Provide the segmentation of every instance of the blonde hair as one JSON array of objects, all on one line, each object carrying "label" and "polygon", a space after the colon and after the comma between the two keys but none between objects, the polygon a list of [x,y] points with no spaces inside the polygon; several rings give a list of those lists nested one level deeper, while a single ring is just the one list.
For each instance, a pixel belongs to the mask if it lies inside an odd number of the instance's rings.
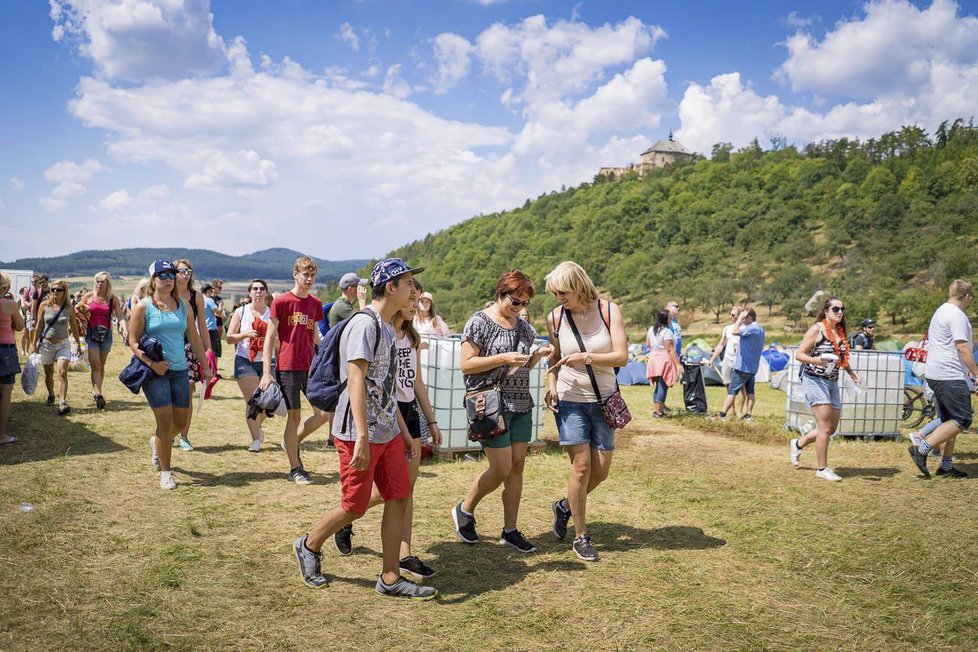
[{"label": "blonde hair", "polygon": [[[57,306],[59,307],[70,304],[69,294],[70,292],[67,281],[63,279],[59,279],[50,283],[49,290],[43,305]],[[56,286],[60,286],[64,288],[64,290],[61,294],[62,298],[62,303],[58,303],[55,301],[57,294],[53,291]]]},{"label": "blonde hair", "polygon": [[149,278],[144,277],[138,281],[134,289],[134,294],[139,301],[146,297],[150,282]]},{"label": "blonde hair", "polygon": [[293,274],[298,273],[301,271],[310,271],[318,274],[318,264],[310,257],[306,256],[302,256],[297,258],[293,266]]},{"label": "blonde hair", "polygon": [[0,272],[0,296],[10,290],[12,284],[12,280],[10,276],[4,272]]},{"label": "blonde hair", "polygon": [[949,288],[948,295],[950,299],[954,299],[963,300],[967,295],[972,294],[973,287],[970,282],[960,279],[956,279],[951,284]]},{"label": "blonde hair", "polygon": [[[171,295],[177,303],[178,307],[181,303],[181,299],[179,295],[179,292],[175,278],[174,279]],[[154,275],[149,281],[149,290],[148,295],[152,297],[155,296],[156,290],[156,282],[158,277]]]},{"label": "blonde hair", "polygon": [[191,275],[187,286],[188,290],[194,290],[194,268],[190,261],[186,259],[178,259],[173,261],[172,262],[175,270],[179,265],[183,265],[191,270]]},{"label": "blonde hair", "polygon": [[96,274],[93,279],[93,284],[94,286],[92,291],[94,295],[98,296],[97,283],[99,279],[104,279],[106,283],[106,287],[105,298],[110,300],[113,295],[112,290],[111,274],[105,270]]},{"label": "blonde hair", "polygon": [[585,270],[578,264],[572,261],[564,261],[558,265],[549,273],[545,277],[545,288],[547,292],[571,292],[577,294],[585,304],[590,304],[598,299],[598,291]]}]

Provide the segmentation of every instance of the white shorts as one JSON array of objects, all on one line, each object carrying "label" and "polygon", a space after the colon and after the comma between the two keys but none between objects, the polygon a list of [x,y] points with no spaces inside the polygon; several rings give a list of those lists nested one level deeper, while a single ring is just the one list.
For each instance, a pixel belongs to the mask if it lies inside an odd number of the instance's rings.
[{"label": "white shorts", "polygon": [[39,351],[41,358],[41,364],[46,365],[54,364],[56,360],[60,359],[71,360],[71,347],[69,337],[63,340],[55,343],[46,340],[41,343]]}]

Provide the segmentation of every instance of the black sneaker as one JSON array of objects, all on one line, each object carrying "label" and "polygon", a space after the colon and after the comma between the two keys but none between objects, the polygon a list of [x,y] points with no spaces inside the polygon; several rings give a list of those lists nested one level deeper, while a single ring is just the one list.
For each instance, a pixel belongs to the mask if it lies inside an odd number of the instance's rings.
[{"label": "black sneaker", "polygon": [[930,478],[931,475],[927,468],[927,456],[919,451],[917,447],[913,446],[909,446],[908,452],[912,460],[924,476],[926,478]]},{"label": "black sneaker", "polygon": [[412,555],[404,558],[399,561],[399,567],[401,571],[408,572],[423,578],[429,578],[436,575],[436,571],[427,565],[416,556]]},{"label": "black sneaker", "polygon": [[95,395],[94,398],[97,410],[105,409],[107,404],[106,401],[102,395]]},{"label": "black sneaker", "polygon": [[310,485],[312,482],[310,475],[302,466],[294,468],[290,472],[290,479],[300,485]]},{"label": "black sneaker", "polygon": [[49,405],[53,405],[55,401],[55,398],[53,394],[49,394],[46,400],[46,404]]},{"label": "black sneaker", "polygon": [[600,556],[596,551],[590,538],[586,533],[573,539],[572,547],[578,558],[585,561],[600,561]]},{"label": "black sneaker", "polygon": [[64,416],[70,413],[70,406],[63,400],[59,405],[58,416]]},{"label": "black sneaker", "polygon": [[554,535],[558,540],[563,541],[567,534],[567,526],[572,514],[570,509],[565,509],[562,505],[564,499],[552,502],[552,509],[554,516],[552,531]]},{"label": "black sneaker", "polygon": [[347,556],[352,553],[352,543],[351,539],[353,534],[352,524],[348,524],[339,529],[333,536],[332,538],[337,551],[340,555]]},{"label": "black sneaker", "polygon": [[462,542],[469,544],[475,544],[480,540],[475,528],[476,520],[474,516],[466,514],[462,511],[462,503],[460,503],[452,509],[452,516],[455,526],[455,530],[457,535]]},{"label": "black sneaker", "polygon": [[425,601],[433,599],[438,595],[438,591],[432,587],[423,586],[410,581],[400,576],[397,581],[390,585],[386,584],[380,575],[377,582],[376,588],[377,593],[384,596],[401,597],[406,597],[414,600]]},{"label": "black sneaker", "polygon": [[318,589],[327,585],[328,581],[325,576],[321,573],[321,554],[310,551],[305,546],[307,536],[303,536],[296,539],[293,544],[293,552],[299,566],[300,576],[305,584],[310,587]]},{"label": "black sneaker", "polygon": [[969,477],[967,473],[960,470],[952,466],[950,470],[946,471],[942,468],[939,468],[936,472],[936,477],[944,477],[952,479],[964,479]]},{"label": "black sneaker", "polygon": [[535,546],[529,542],[519,530],[515,530],[511,532],[507,532],[504,530],[501,535],[498,545],[507,545],[523,553],[531,553],[537,550]]},{"label": "black sneaker", "polygon": [[752,417],[750,413],[746,413],[741,417],[741,421],[746,421],[748,422],[752,420]]}]

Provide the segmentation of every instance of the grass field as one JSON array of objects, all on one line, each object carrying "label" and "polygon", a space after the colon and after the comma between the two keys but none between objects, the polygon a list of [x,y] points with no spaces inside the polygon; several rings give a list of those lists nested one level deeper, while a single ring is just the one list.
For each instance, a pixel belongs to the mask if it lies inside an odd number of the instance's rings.
[{"label": "grass field", "polygon": [[[805,451],[802,471],[788,464],[782,394],[762,388],[754,425],[721,424],[685,417],[651,420],[648,388],[624,388],[636,420],[619,437],[613,474],[589,501],[590,530],[603,560],[588,566],[550,535],[550,502],[564,493],[567,462],[551,444],[528,459],[520,527],[540,550],[525,556],[486,541],[471,548],[455,541],[449,511],[484,465],[482,461],[425,464],[417,489],[415,551],[440,571],[431,583],[442,592],[437,602],[413,603],[381,598],[372,591],[379,568],[379,512],[369,514],[356,524],[355,554],[344,558],[325,548],[323,566],[332,584],[319,592],[305,588],[289,555],[291,541],[339,499],[336,457],[317,432],[302,454],[317,483],[303,488],[287,481],[285,455],[277,448],[283,421],[273,418],[264,452],[248,454],[241,399],[234,381],[222,381],[193,426],[194,452],[173,451],[179,490],[163,493],[148,460],[152,417],[142,396],[129,395],[114,377],[128,357],[118,344],[110,360],[109,411],[95,412],[84,372],[70,374],[72,414],[64,419],[43,404],[43,389],[28,400],[17,388],[11,430],[23,442],[0,450],[0,649],[297,649],[551,650],[974,649],[978,646],[978,540],[974,520],[978,481],[922,481],[898,442],[832,442],[830,461],[845,481],[834,485],[813,479],[813,451]],[[483,538],[493,541],[503,522],[497,493],[484,501],[477,514]],[[978,477],[978,443],[968,434],[959,443],[959,466]],[[30,513],[18,511],[22,500],[35,504]],[[679,412],[679,395],[674,390],[669,404]],[[557,437],[549,423],[544,437]]]}]

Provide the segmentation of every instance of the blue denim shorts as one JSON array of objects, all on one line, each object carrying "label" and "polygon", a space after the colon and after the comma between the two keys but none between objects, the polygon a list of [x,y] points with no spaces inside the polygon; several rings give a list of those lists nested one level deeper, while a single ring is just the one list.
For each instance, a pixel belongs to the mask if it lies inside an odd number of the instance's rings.
[{"label": "blue denim shorts", "polygon": [[92,339],[86,333],[85,340],[89,351],[95,351],[108,352],[111,350],[113,343],[113,336],[111,328],[106,335],[105,339],[100,343]]},{"label": "blue denim shorts", "polygon": [[[233,366],[234,378],[237,380],[247,376],[255,376],[260,378],[263,374],[263,362],[259,361],[253,362],[243,356],[235,355]],[[274,376],[275,371],[274,360],[271,367]]]},{"label": "blue denim shorts", "polygon": [[141,389],[148,401],[151,408],[169,407],[190,408],[190,388],[188,371],[184,369],[179,371],[168,370],[166,374],[153,377],[142,385]]},{"label": "blue denim shorts", "polygon": [[802,385],[804,392],[806,402],[810,407],[818,405],[829,405],[834,408],[841,410],[842,406],[841,396],[839,384],[837,380],[835,381],[802,373]]},{"label": "blue denim shorts", "polygon": [[608,451],[614,450],[614,431],[604,419],[600,404],[596,402],[580,403],[582,402],[558,401],[558,412],[555,416],[561,446],[588,444],[594,449]]},{"label": "blue denim shorts", "polygon": [[733,369],[731,375],[731,381],[728,386],[728,395],[733,396],[737,394],[742,388],[745,389],[747,395],[755,395],[755,380],[756,374]]}]

